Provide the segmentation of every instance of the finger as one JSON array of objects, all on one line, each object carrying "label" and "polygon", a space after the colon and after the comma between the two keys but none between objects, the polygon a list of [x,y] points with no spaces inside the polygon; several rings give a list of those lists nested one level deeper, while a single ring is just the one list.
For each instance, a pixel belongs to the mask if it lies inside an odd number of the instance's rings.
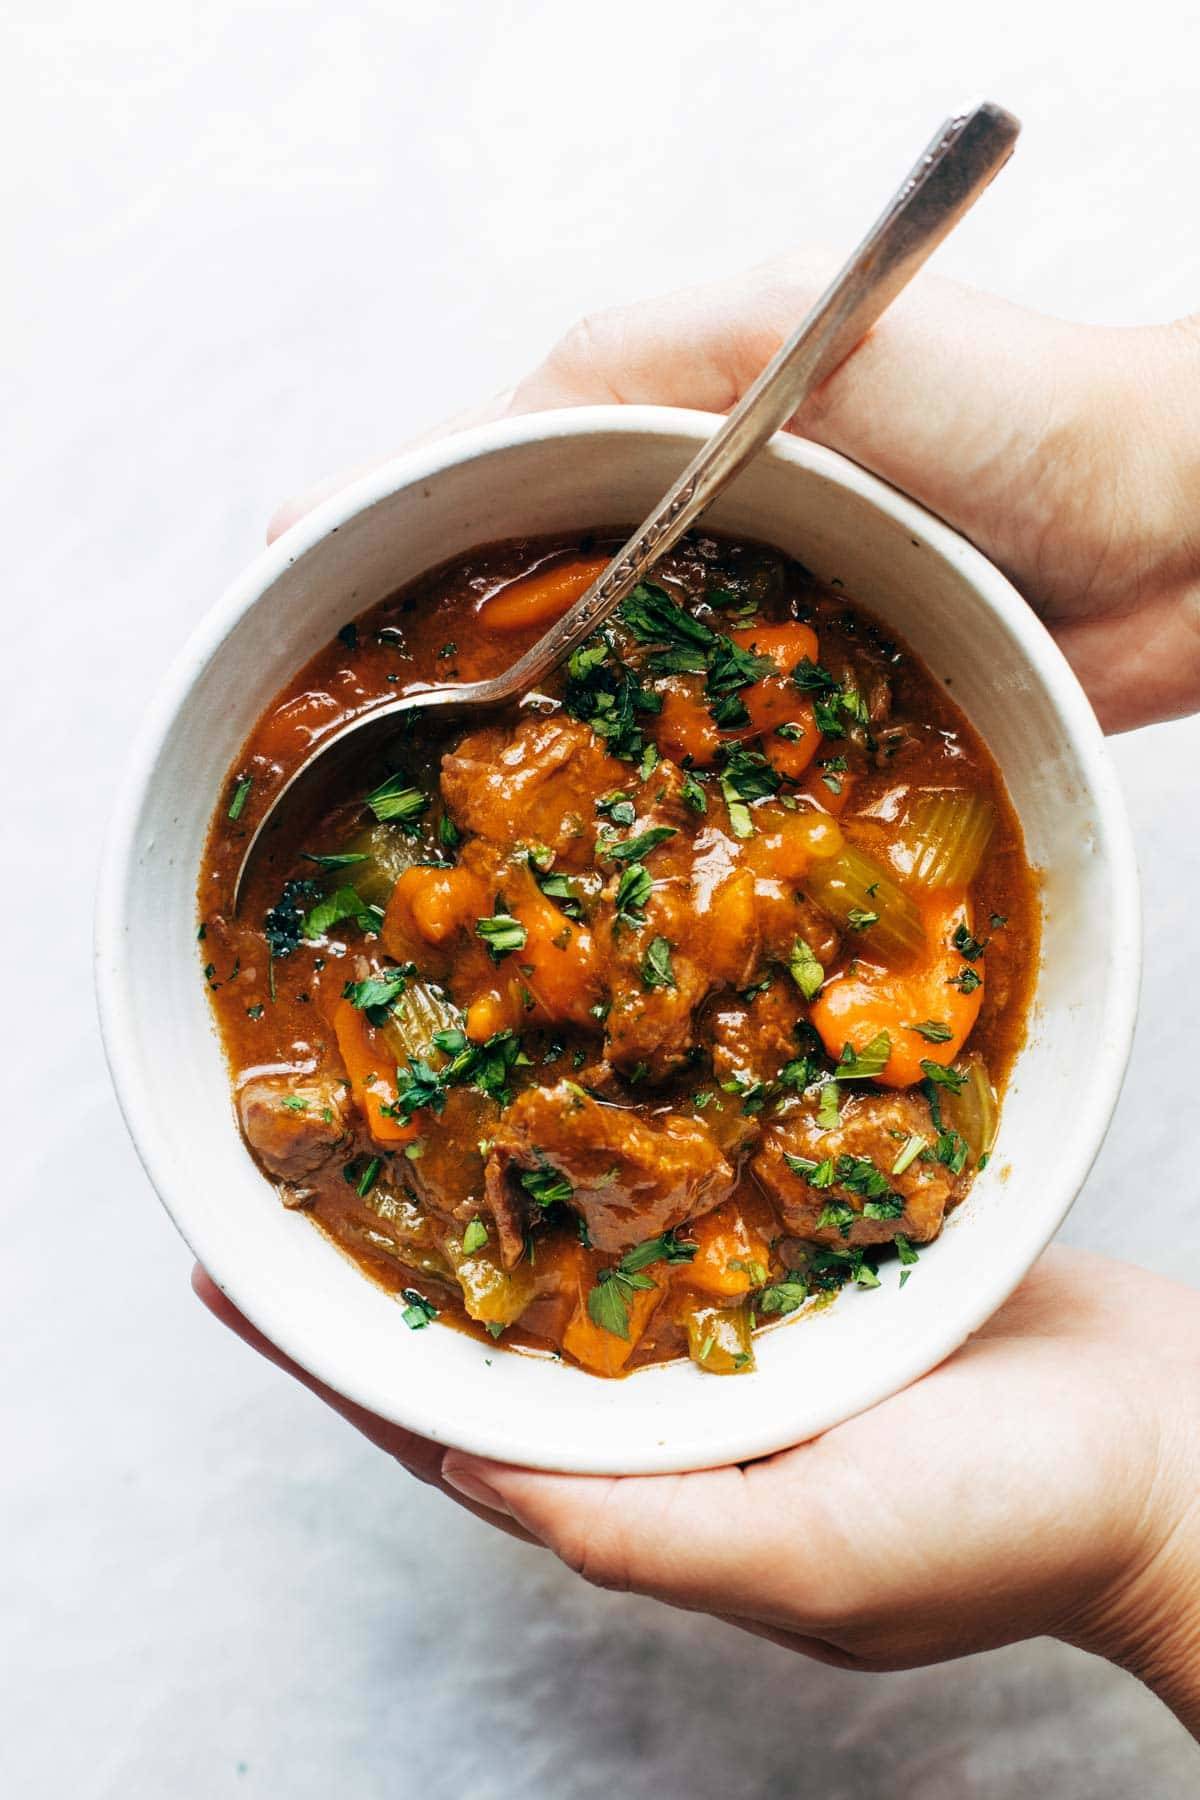
[{"label": "finger", "polygon": [[[1080,403],[1085,332],[935,276],[924,275],[898,298],[871,332],[791,422],[794,429],[854,459],[910,493],[1005,561],[1016,548],[1010,508],[1019,499],[1021,539],[1044,526],[1038,471],[1047,437],[1062,432]],[[724,283],[590,316],[575,327],[513,394],[513,410],[592,402],[651,403],[724,411],[731,407],[806,313],[832,271],[832,260],[805,254],[782,259]]]},{"label": "finger", "polygon": [[299,1382],[363,1434],[374,1445],[391,1456],[422,1482],[437,1488],[476,1517],[531,1545],[538,1541],[515,1521],[497,1515],[495,1510],[480,1506],[463,1493],[449,1489],[440,1476],[444,1447],[398,1427],[345,1399],[291,1360],[255,1328],[219,1289],[201,1266],[193,1266],[191,1287],[208,1310],[253,1349]]},{"label": "finger", "polygon": [[[811,1551],[818,1542],[827,1553],[837,1537],[828,1535],[819,1500],[820,1446],[812,1444],[750,1466],[667,1476],[608,1478],[544,1474],[448,1451],[443,1462],[443,1479],[474,1502],[515,1520],[587,1581],[602,1588],[644,1594],[682,1608],[728,1615],[799,1638],[818,1637],[841,1616],[843,1603],[838,1575],[823,1568]],[[785,1485],[786,1504],[778,1503]]]}]

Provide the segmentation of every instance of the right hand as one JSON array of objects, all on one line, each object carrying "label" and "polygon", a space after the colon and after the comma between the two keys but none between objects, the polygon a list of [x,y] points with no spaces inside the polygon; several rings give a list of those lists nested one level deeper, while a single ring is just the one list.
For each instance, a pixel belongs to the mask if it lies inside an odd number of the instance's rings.
[{"label": "right hand", "polygon": [[[800,433],[850,456],[955,525],[1006,572],[1051,630],[1079,676],[1106,730],[1116,731],[1194,711],[1200,699],[1200,320],[1136,329],[1072,326],[933,276],[918,278],[792,423]],[[437,436],[495,417],[588,403],[652,403],[726,412],[805,313],[830,271],[795,255],[723,283],[594,315],[572,328],[531,376],[478,411],[450,422]],[[271,526],[273,536],[344,482],[343,476],[282,509]]]}]

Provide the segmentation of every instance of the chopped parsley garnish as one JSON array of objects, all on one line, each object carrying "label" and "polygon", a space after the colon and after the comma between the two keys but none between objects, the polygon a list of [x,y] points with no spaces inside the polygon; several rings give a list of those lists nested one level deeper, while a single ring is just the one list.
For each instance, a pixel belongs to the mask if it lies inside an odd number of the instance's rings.
[{"label": "chopped parsley garnish", "polygon": [[649,872],[641,862],[633,862],[623,869],[618,884],[615,900],[615,923],[637,927],[645,922],[644,908],[652,890],[653,882]]},{"label": "chopped parsley garnish", "polygon": [[957,975],[949,979],[947,984],[955,987],[965,994],[969,994],[979,988],[982,982],[982,977],[974,968],[968,965],[963,968]]},{"label": "chopped parsley garnish", "polygon": [[468,1256],[485,1246],[488,1241],[488,1228],[479,1217],[474,1217],[467,1225],[463,1235],[462,1244],[463,1253]]},{"label": "chopped parsley garnish", "polygon": [[377,1180],[382,1165],[380,1157],[373,1157],[367,1164],[356,1186],[356,1191],[359,1197],[365,1198]]},{"label": "chopped parsley garnish", "polygon": [[568,714],[590,725],[614,756],[632,762],[640,758],[645,747],[637,715],[661,712],[661,697],[641,685],[634,673],[609,654],[610,646],[604,638],[595,638],[574,651],[568,661],[568,681],[563,703]]},{"label": "chopped parsley garnish", "polygon": [[448,813],[443,812],[438,822],[437,830],[438,840],[442,847],[451,850],[457,848],[461,842],[462,834]]},{"label": "chopped parsley garnish", "polygon": [[498,963],[506,956],[523,948],[527,939],[526,927],[510,914],[497,901],[497,910],[492,916],[477,919],[475,933],[485,944],[493,962]]},{"label": "chopped parsley garnish", "polygon": [[302,1113],[308,1111],[308,1101],[302,1097],[294,1094],[289,1094],[282,1099],[281,1104],[282,1108],[293,1112]]},{"label": "chopped parsley garnish", "polygon": [[264,1009],[262,1003],[255,1003],[246,1007],[246,1014],[249,1019],[256,1020],[262,1017]]},{"label": "chopped parsley garnish", "polygon": [[642,961],[640,971],[642,980],[647,989],[662,988],[674,988],[676,984],[671,958],[671,945],[666,938],[659,936],[652,940]]},{"label": "chopped parsley garnish", "polygon": [[670,1264],[689,1262],[695,1257],[698,1247],[695,1243],[679,1239],[673,1228],[636,1246],[622,1257],[619,1267],[625,1273],[637,1273],[655,1262],[664,1261]]},{"label": "chopped parsley garnish", "polygon": [[820,1087],[817,1114],[817,1124],[823,1130],[830,1130],[836,1128],[839,1122],[840,1115],[839,1111],[840,1091],[837,1080],[830,1080]]},{"label": "chopped parsley garnish", "polygon": [[578,921],[584,916],[582,903],[565,874],[559,873],[541,874],[533,867],[535,879],[542,893],[554,902],[566,917]]},{"label": "chopped parsley garnish", "polygon": [[857,1050],[849,1043],[845,1044],[836,1070],[838,1080],[857,1079],[872,1079],[882,1071],[891,1053],[891,1040],[887,1030],[879,1032],[862,1050]]},{"label": "chopped parsley garnish", "polygon": [[816,1220],[816,1229],[836,1228],[842,1237],[847,1237],[857,1215],[850,1203],[834,1199],[826,1202]]},{"label": "chopped parsley garnish", "polygon": [[905,1028],[915,1032],[930,1043],[943,1043],[949,1041],[953,1035],[952,1030],[943,1021],[928,1020],[918,1023],[908,1023]]},{"label": "chopped parsley garnish", "polygon": [[407,785],[404,775],[398,774],[387,780],[366,797],[365,803],[379,822],[396,822],[412,834],[417,830],[416,822],[431,804],[429,796],[413,786]]},{"label": "chopped parsley garnish", "polygon": [[677,828],[666,826],[651,827],[631,838],[616,840],[606,837],[600,838],[596,844],[596,854],[606,860],[628,863],[641,860],[654,848],[677,834]]},{"label": "chopped parsley garnish", "polygon": [[663,589],[651,583],[637,585],[621,604],[619,614],[622,621],[641,643],[662,644],[708,651],[718,642],[717,634],[674,602]]},{"label": "chopped parsley garnish", "polygon": [[761,1316],[785,1316],[801,1308],[809,1297],[810,1290],[805,1275],[799,1271],[791,1271],[782,1281],[766,1287],[756,1296],[755,1307]]},{"label": "chopped parsley garnish", "polygon": [[806,1000],[814,1000],[824,981],[824,969],[805,940],[796,936],[789,957],[788,967],[792,978]]},{"label": "chopped parsley garnish", "polygon": [[933,1150],[933,1159],[947,1167],[956,1176],[961,1174],[966,1164],[969,1148],[965,1140],[953,1130],[940,1132]]},{"label": "chopped parsley garnish", "polygon": [[313,940],[326,935],[333,926],[350,919],[364,931],[370,933],[378,932],[383,916],[383,910],[364,901],[353,887],[339,887],[333,894],[319,901],[304,920],[303,934],[306,939]]},{"label": "chopped parsley garnish", "polygon": [[411,965],[384,969],[380,974],[358,982],[346,982],[341,997],[350,1001],[353,1006],[364,1013],[372,1025],[379,1026],[385,1023],[395,1003],[404,991],[407,973],[411,972]]},{"label": "chopped parsley garnish", "polygon": [[956,927],[951,940],[953,947],[969,962],[973,962],[982,956],[987,946],[987,940],[982,941],[974,937],[964,921]]},{"label": "chopped parsley garnish", "polygon": [[616,790],[594,802],[596,812],[609,818],[615,826],[626,828],[634,824],[636,819],[636,809],[632,800],[628,794],[620,790]]},{"label": "chopped parsley garnish", "polygon": [[305,852],[304,859],[317,865],[325,871],[333,871],[358,864],[367,860],[367,853],[332,853],[326,854]]},{"label": "chopped parsley garnish", "polygon": [[401,1316],[410,1329],[416,1330],[424,1327],[438,1316],[436,1307],[415,1289],[406,1288],[401,1292],[407,1304]]},{"label": "chopped parsley garnish", "polygon": [[967,1078],[966,1074],[927,1059],[922,1059],[920,1066],[926,1078],[936,1086],[944,1088],[957,1095],[964,1086]]},{"label": "chopped parsley garnish", "polygon": [[241,816],[253,784],[253,776],[246,776],[239,781],[227,812],[227,818],[232,822],[236,822]]},{"label": "chopped parsley garnish", "polygon": [[907,1139],[892,1165],[891,1173],[893,1177],[903,1174],[926,1146],[926,1138],[913,1133]]},{"label": "chopped parsley garnish", "polygon": [[569,1180],[557,1169],[547,1166],[522,1172],[519,1178],[521,1186],[544,1208],[557,1203],[567,1203],[573,1198],[574,1189]]},{"label": "chopped parsley garnish", "polygon": [[690,1261],[696,1252],[697,1246],[677,1239],[672,1230],[635,1247],[624,1256],[616,1266],[599,1271],[596,1285],[591,1288],[587,1297],[588,1315],[599,1327],[627,1341],[629,1337],[628,1298],[632,1292],[652,1289],[657,1285],[642,1271],[651,1264],[660,1261],[671,1263]]},{"label": "chopped parsley garnish", "polygon": [[686,772],[680,791],[682,801],[692,810],[699,814],[704,814],[707,810],[707,797],[702,787],[692,774]]}]

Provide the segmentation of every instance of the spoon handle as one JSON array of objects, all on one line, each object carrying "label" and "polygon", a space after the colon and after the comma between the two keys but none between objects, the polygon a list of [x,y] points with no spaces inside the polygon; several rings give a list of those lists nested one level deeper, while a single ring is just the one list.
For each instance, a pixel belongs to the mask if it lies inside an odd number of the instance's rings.
[{"label": "spoon handle", "polygon": [[806,316],[651,513],[578,602],[500,678],[472,689],[474,698],[502,700],[526,692],[601,625],[652,566],[684,534],[765,442],[794,415],[807,397],[840,364],[968,210],[1010,156],[1020,129],[1019,120],[1002,108],[988,101],[945,122],[880,216]]}]

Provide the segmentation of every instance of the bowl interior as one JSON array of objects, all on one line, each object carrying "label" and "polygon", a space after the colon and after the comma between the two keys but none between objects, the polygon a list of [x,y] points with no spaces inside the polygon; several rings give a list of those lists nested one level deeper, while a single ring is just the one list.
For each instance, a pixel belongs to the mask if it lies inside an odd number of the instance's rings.
[{"label": "bowl interior", "polygon": [[215,609],[181,657],[141,734],[112,829],[97,918],[98,977],[105,1037],[123,1107],[149,1174],[198,1258],[261,1330],[321,1379],[372,1410],[437,1440],[531,1465],[606,1472],[676,1469],[749,1458],[794,1442],[868,1406],[934,1365],[996,1308],[1053,1234],[1092,1162],[1115,1102],[1132,1032],[1138,969],[1137,881],[1122,807],[1091,712],[1055,647],[1002,577],[949,529],[841,458],[798,440],[776,439],[710,512],[711,526],[775,543],[891,621],[968,714],[996,756],[1023,824],[1030,860],[1043,871],[1043,959],[1029,1039],[1013,1076],[994,1160],[901,1292],[890,1268],[879,1291],[845,1293],[827,1312],[782,1324],[759,1339],[759,1370],[751,1379],[712,1380],[681,1363],[606,1384],[555,1361],[495,1353],[449,1330],[408,1331],[396,1306],[304,1220],[284,1210],[239,1140],[196,947],[196,875],[214,795],[257,714],[295,669],[348,619],[430,565],[488,539],[634,519],[646,513],[715,422],[705,415],[633,408],[585,410],[503,423],[409,455],[324,506],[255,563]]}]

